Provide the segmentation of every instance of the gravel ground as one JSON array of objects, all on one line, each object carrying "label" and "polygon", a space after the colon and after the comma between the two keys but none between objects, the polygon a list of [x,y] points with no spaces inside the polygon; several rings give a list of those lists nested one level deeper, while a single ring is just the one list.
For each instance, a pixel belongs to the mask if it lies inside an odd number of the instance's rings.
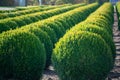
[{"label": "gravel ground", "polygon": [[[113,70],[109,73],[108,78],[105,79],[108,80],[120,80],[120,31],[118,31],[118,21],[116,11],[115,9],[114,14],[114,22],[113,29],[113,33],[114,37],[113,35],[114,42],[116,46],[116,55],[115,62]],[[44,72],[42,80],[59,80],[59,77],[58,77],[56,72],[55,72],[53,67],[51,65],[50,68],[48,70],[44,71]]]},{"label": "gravel ground", "polygon": [[108,76],[108,80],[120,80],[120,31],[118,29],[118,21],[117,17],[116,10],[114,10],[114,19],[113,32],[113,39],[116,46],[116,55],[114,67],[113,69]]}]

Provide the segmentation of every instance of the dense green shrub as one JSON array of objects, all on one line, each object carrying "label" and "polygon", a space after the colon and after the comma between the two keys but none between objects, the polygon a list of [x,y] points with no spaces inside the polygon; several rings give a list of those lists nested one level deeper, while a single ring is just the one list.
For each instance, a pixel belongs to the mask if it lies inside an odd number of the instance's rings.
[{"label": "dense green shrub", "polygon": [[[60,17],[57,21],[61,23],[63,25],[64,25],[65,30],[67,30],[68,29],[70,24],[65,20],[64,20],[61,18]],[[72,25],[71,24],[71,26],[72,26]]]},{"label": "dense green shrub", "polygon": [[4,14],[0,14],[0,19],[4,19],[4,18],[8,17],[8,16]]},{"label": "dense green shrub", "polygon": [[45,68],[48,68],[51,63],[51,57],[53,46],[52,42],[51,42],[50,38],[47,33],[41,30],[41,29],[34,26],[32,27],[27,26],[27,27],[24,28],[24,27],[20,29],[27,31],[28,31],[36,35],[39,39],[44,45],[46,52],[46,63]]},{"label": "dense green shrub", "polygon": [[[27,25],[27,23],[20,18],[15,18],[11,20],[16,22],[18,26],[15,28],[25,25]],[[9,18],[9,20],[10,20],[10,19]],[[12,28],[11,27],[11,29],[12,29]]]},{"label": "dense green shrub", "polygon": [[[111,36],[112,36],[112,31],[113,19],[114,21],[113,16],[113,8],[112,4],[108,3],[104,3],[106,4],[102,4],[104,5],[102,6],[97,10],[93,13],[85,20],[86,24],[94,24],[98,26],[103,28],[108,31]],[[107,8],[106,9],[106,7],[107,7]]]},{"label": "dense green shrub", "polygon": [[24,20],[26,24],[29,24],[33,22],[31,18],[27,17],[28,18],[23,18],[23,22]]},{"label": "dense green shrub", "polygon": [[[112,37],[112,28],[110,28],[112,24],[112,20],[108,20],[111,19],[113,19],[113,17],[107,17],[109,16],[112,14],[113,14],[112,8],[110,3],[106,3],[102,6],[92,14],[84,21],[75,26],[66,33],[59,41],[56,45],[54,50],[53,51],[52,59],[54,67],[58,74],[61,80],[105,80],[110,70],[113,68],[115,55],[115,46]],[[104,9],[106,7],[108,7],[108,9]],[[97,25],[98,23],[103,25]],[[108,11],[110,14],[107,15]],[[104,10],[102,12],[102,7]],[[81,15],[80,17],[82,17]],[[102,13],[102,16],[101,14]],[[108,31],[109,30],[111,31]]]},{"label": "dense green shrub", "polygon": [[33,21],[31,22],[35,22],[39,21],[39,18],[32,16],[31,17],[27,16]]},{"label": "dense green shrub", "polygon": [[38,26],[35,26],[46,32],[49,36],[53,44],[55,44],[57,42],[57,38],[54,30],[48,26],[43,24],[42,24]]},{"label": "dense green shrub", "polygon": [[81,23],[77,25],[72,29],[71,28],[70,32],[73,31],[73,32],[76,31],[86,31],[90,32],[95,33],[101,36],[105,41],[111,49],[113,55],[113,59],[115,59],[116,53],[116,49],[114,44],[113,39],[109,33],[103,28],[100,27],[96,25],[91,24],[93,25],[89,24],[87,24],[83,22],[84,23]]},{"label": "dense green shrub", "polygon": [[117,2],[116,7],[117,11],[116,9],[117,12],[118,20],[118,28],[120,31],[120,2]]},{"label": "dense green shrub", "polygon": [[[97,7],[98,9],[98,4],[96,3],[93,4],[91,4],[87,6],[80,8],[80,7],[70,11],[61,15],[58,15],[54,17],[41,21],[38,22],[27,26],[22,27],[24,28],[20,28],[17,30],[13,30],[17,32],[18,30],[22,31],[19,29],[26,30],[27,30],[27,27],[28,29],[29,30],[28,26],[29,27],[36,27],[41,29],[45,31],[46,33],[50,35],[50,36],[49,37],[53,36],[56,35],[55,39],[57,39],[63,36],[65,32],[64,24],[61,24],[63,23],[56,21],[59,20],[62,16],[63,22],[65,19],[68,23],[69,21],[68,25],[74,25],[78,22],[79,22],[78,20],[75,24],[76,16],[77,17],[81,18],[80,17],[83,19],[79,19],[80,21],[86,18],[88,16],[88,12],[87,12],[90,8],[91,10],[91,12],[95,10]],[[36,63],[34,62],[33,62],[34,60],[33,58],[33,61],[30,60],[32,63],[30,64],[25,66],[27,66],[29,68],[28,66],[30,66],[30,72],[29,70],[27,73],[27,71],[24,71],[25,70],[28,70],[26,69],[21,65],[23,64],[20,64],[19,63],[21,63],[25,64],[26,63],[27,65],[27,61],[21,62],[23,61],[19,62],[18,60],[18,63],[19,64],[17,67],[13,69],[15,69],[16,70],[14,74],[16,75],[11,74],[14,76],[15,76],[16,80],[17,78],[23,80],[24,80],[25,76],[26,78],[26,80],[36,80],[37,77],[38,79],[38,74],[34,73],[34,71],[31,71],[31,68],[31,64],[33,67],[34,67],[32,64],[33,63]],[[31,42],[32,40],[25,36],[24,37],[20,38],[22,37],[18,37],[19,40],[14,39],[17,41],[12,40],[11,42],[18,44],[21,46],[26,49],[24,46],[25,46],[24,43],[25,41],[26,43],[26,47],[29,42],[28,46],[29,46],[33,46],[29,48],[29,47],[26,48],[29,49],[27,48],[31,49],[27,51],[31,51],[30,52],[27,53],[31,53],[30,56],[31,56],[30,58],[31,59],[31,57],[33,57],[35,56],[33,55],[32,54],[35,52],[32,52],[32,49],[33,51],[36,47],[34,45],[34,41],[33,43]],[[52,49],[49,50],[48,47],[50,48],[52,47],[47,45],[48,41],[47,39],[49,39],[42,36],[44,36],[40,30],[38,29],[37,31],[36,28],[34,32],[34,30],[30,30],[30,32],[31,32],[41,37],[38,38],[41,39],[46,46],[44,47],[48,50],[46,52],[52,51]],[[13,52],[16,50],[16,51],[22,50],[20,49],[22,48],[20,46],[19,50],[17,50],[17,46],[15,49],[15,50],[9,49]],[[35,70],[42,71],[38,69],[40,68],[41,70],[41,67],[37,68],[39,67],[36,67],[35,65]],[[82,18],[81,13],[81,12],[85,14],[84,15]],[[23,69],[24,70],[22,71],[18,71],[22,69],[21,68],[22,66]],[[49,56],[49,61],[51,56],[50,55],[50,54],[48,54]],[[41,66],[45,64],[38,63],[39,65],[41,64]],[[22,21],[21,19],[17,18],[19,20],[17,21]],[[9,33],[10,36],[13,33]],[[38,44],[36,40],[35,44]],[[30,73],[32,73],[27,75],[28,72],[29,72]],[[57,33],[59,34],[55,34],[54,33],[54,32]],[[26,50],[22,49],[24,52]],[[24,59],[28,60],[25,57]],[[21,26],[23,23],[21,22]],[[10,74],[12,73],[8,74],[8,75],[12,75]],[[75,21],[72,23],[70,22]],[[29,60],[29,58],[30,57],[26,57],[28,58]],[[20,67],[18,66],[20,65],[21,66],[21,67]],[[52,35],[50,34],[53,34],[55,35]],[[23,54],[23,52],[20,53]],[[77,16],[75,15],[78,14]],[[21,40],[22,39],[23,39],[25,40]],[[54,42],[56,41],[51,41]],[[20,57],[15,57],[18,58]],[[38,61],[38,56],[37,59]],[[73,26],[69,26],[71,27]],[[23,38],[25,37],[25,39]],[[28,42],[26,42],[27,40]],[[40,72],[39,74],[41,74]],[[46,28],[47,27],[49,28]],[[50,32],[47,32],[48,31]],[[22,43],[19,43],[20,42]],[[41,54],[41,51],[40,52]],[[37,55],[37,52],[36,53]],[[21,58],[20,59],[22,60]],[[29,79],[30,78],[32,79]]]},{"label": "dense green shrub", "polygon": [[87,20],[85,21],[87,25],[88,24],[93,24],[105,29],[105,31],[106,29],[111,36],[112,34],[112,29],[111,25],[107,25],[106,23],[102,22],[104,20],[91,19],[92,20]]},{"label": "dense green shrub", "polygon": [[16,80],[20,79],[18,80],[39,80],[39,79],[42,75],[43,70],[45,65],[45,50],[43,45],[36,36],[28,32],[19,30],[13,30],[15,31],[10,31],[0,34],[0,76],[1,80],[8,80],[5,78],[11,78]]},{"label": "dense green shrub", "polygon": [[[66,6],[66,7],[70,5],[63,5],[65,6],[61,5],[63,6],[52,6],[44,8],[39,7],[35,7],[27,9],[21,10],[18,9],[12,10],[7,11],[9,10],[4,11],[6,10],[2,11],[4,10],[1,11],[0,9],[0,13],[2,13],[2,15],[0,15],[0,19],[4,19],[9,17],[13,17],[20,16],[33,13],[45,11],[57,8],[61,8]],[[84,3],[83,5],[85,5]],[[3,16],[4,16],[4,17],[3,18]]]},{"label": "dense green shrub", "polygon": [[55,21],[50,20],[49,22],[47,21],[43,23],[45,24],[54,30],[56,34],[57,40],[64,35],[63,31],[62,30],[60,27],[59,25],[58,27],[58,25],[53,22]]},{"label": "dense green shrub", "polygon": [[[47,18],[61,13],[66,12],[75,8],[81,7],[82,6],[86,4],[77,4],[75,5],[61,8],[57,8],[55,9],[42,12],[33,13],[33,14],[24,15],[16,17],[11,18],[7,19],[9,18],[4,19],[4,21],[7,20],[11,21],[15,21],[17,23],[18,27],[24,26],[24,25],[28,24],[28,22],[25,22],[27,17],[28,18],[29,18],[33,21],[31,22],[36,22],[40,20],[46,19]],[[2,21],[1,19],[0,21]],[[38,16],[39,16],[39,17],[38,18]],[[5,24],[6,24],[6,23],[5,22]],[[31,23],[29,23],[29,24],[30,24]]]},{"label": "dense green shrub", "polygon": [[[97,7],[98,9],[98,4],[96,3],[93,4],[91,4],[87,6],[81,7],[75,9],[62,14],[58,15],[55,16],[42,21],[37,22],[29,25],[29,26],[33,26],[41,28],[43,27],[44,28],[48,27],[52,29],[53,30],[55,31],[52,31],[52,34],[56,35],[56,36],[52,38],[55,38],[50,40],[54,43],[53,44],[56,42],[56,38],[57,40],[64,35],[65,31],[79,22],[85,19],[89,14],[87,13],[90,13],[96,9]],[[48,34],[50,37],[51,39],[53,35],[52,36],[50,32],[50,35],[48,30],[48,32],[45,30]]]},{"label": "dense green shrub", "polygon": [[14,29],[18,26],[16,22],[15,21],[3,20],[4,21],[0,21],[0,33],[7,30]]},{"label": "dense green shrub", "polygon": [[63,38],[62,37],[56,45],[55,49],[54,49],[52,58],[53,64],[61,80],[106,80],[104,79],[108,76],[107,75],[112,68],[113,66],[113,61],[112,54],[110,49],[102,38],[98,35],[93,33],[88,32],[76,31],[78,32],[73,32],[65,34]]},{"label": "dense green shrub", "polygon": [[3,22],[0,22],[0,33],[7,30],[10,30],[10,27]]}]

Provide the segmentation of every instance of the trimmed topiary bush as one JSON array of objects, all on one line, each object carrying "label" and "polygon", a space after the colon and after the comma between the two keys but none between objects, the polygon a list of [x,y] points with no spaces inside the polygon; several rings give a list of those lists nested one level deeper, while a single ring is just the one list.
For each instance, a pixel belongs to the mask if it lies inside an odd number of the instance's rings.
[{"label": "trimmed topiary bush", "polygon": [[85,23],[87,24],[91,24],[96,25],[102,28],[103,28],[108,31],[108,33],[112,36],[113,35],[112,30],[112,29],[111,25],[109,25],[103,22],[103,20],[98,20],[100,19],[96,20],[98,19],[94,20],[96,19],[93,20],[93,19],[89,20],[86,20]]},{"label": "trimmed topiary bush", "polygon": [[33,22],[28,16],[27,18],[23,18],[23,22],[24,20],[26,24],[31,24]]},{"label": "trimmed topiary bush", "polygon": [[45,68],[48,68],[50,66],[51,62],[51,57],[52,53],[53,45],[50,39],[50,38],[47,33],[41,30],[41,29],[34,26],[32,27],[26,26],[28,27],[23,27],[22,30],[25,30],[30,32],[36,35],[39,39],[44,45],[46,52],[46,63]]},{"label": "trimmed topiary bush", "polygon": [[[55,9],[41,12],[31,13],[33,14],[22,15],[21,16],[19,15],[20,13],[21,12],[17,13],[13,14],[15,13],[10,13],[8,16],[10,17],[11,14],[11,18],[7,19],[7,18],[3,20],[15,21],[17,23],[18,27],[25,26],[27,24],[29,24],[33,22],[38,22],[36,21],[42,20],[55,15],[66,12],[71,10],[85,5],[86,4],[76,4],[76,5],[59,8],[61,7],[59,7]],[[1,16],[0,14],[0,17],[1,18],[4,18],[2,17]],[[23,13],[24,14],[24,12],[21,13],[22,14]],[[31,20],[28,19],[29,17],[30,19]],[[30,13],[29,10],[28,12]],[[4,16],[6,17],[5,14]],[[27,20],[29,21],[26,21]]]},{"label": "trimmed topiary bush", "polygon": [[36,26],[38,27],[42,30],[46,32],[49,36],[53,44],[55,44],[57,42],[57,38],[54,30],[48,26],[43,24],[41,25],[43,26]]},{"label": "trimmed topiary bush", "polygon": [[117,10],[118,22],[118,28],[120,31],[120,2],[117,2],[116,5],[116,10],[117,8],[116,12]]},{"label": "trimmed topiary bush", "polygon": [[45,58],[46,53],[45,55],[45,50],[43,45],[36,36],[31,33],[25,31],[17,30],[13,30],[15,31],[11,31],[0,34],[0,79],[2,80],[6,80],[12,78],[10,79],[21,80],[39,80],[42,75],[43,70],[45,65],[45,61],[46,57]]},{"label": "trimmed topiary bush", "polygon": [[64,35],[64,37],[59,40],[59,41],[56,45],[55,49],[53,50],[53,54],[52,58],[53,64],[61,80],[106,80],[104,79],[108,76],[107,75],[112,68],[113,66],[113,61],[112,54],[110,49],[103,39],[99,35],[92,33],[83,31],[80,31],[76,32],[72,32]]},{"label": "trimmed topiary bush", "polygon": [[[27,25],[27,23],[20,18],[19,17],[17,18],[13,18],[12,21],[15,21],[17,23],[18,27],[25,25]],[[17,27],[16,26],[16,28],[17,28]]]},{"label": "trimmed topiary bush", "polygon": [[10,27],[3,22],[0,22],[0,33],[4,32],[2,31],[10,30]]},{"label": "trimmed topiary bush", "polygon": [[2,33],[4,31],[12,29],[14,29],[18,26],[16,22],[15,21],[3,20],[4,21],[0,21],[0,28],[1,26],[0,33]]},{"label": "trimmed topiary bush", "polygon": [[[29,18],[33,21],[31,22],[36,22],[40,20],[36,17],[32,16]],[[29,16],[28,15],[28,17],[29,17]]]},{"label": "trimmed topiary bush", "polygon": [[70,32],[73,31],[71,32],[78,31],[86,31],[98,34],[99,35],[104,39],[107,44],[111,49],[113,55],[113,59],[115,59],[116,54],[116,50],[113,40],[112,36],[103,28],[100,27],[92,24],[87,24],[83,22],[84,23],[81,23],[77,25],[72,29],[71,28]]},{"label": "trimmed topiary bush", "polygon": [[61,29],[58,25],[54,23],[55,22],[51,20],[47,20],[43,23],[48,26],[54,30],[56,34],[57,40],[64,35],[64,34]]}]

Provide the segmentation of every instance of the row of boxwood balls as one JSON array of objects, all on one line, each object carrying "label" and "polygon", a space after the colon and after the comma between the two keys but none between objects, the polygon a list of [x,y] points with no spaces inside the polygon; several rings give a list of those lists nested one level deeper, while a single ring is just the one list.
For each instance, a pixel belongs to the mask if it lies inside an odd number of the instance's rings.
[{"label": "row of boxwood balls", "polygon": [[97,10],[89,16],[86,20],[75,26],[66,33],[59,41],[56,45],[54,50],[52,58],[55,69],[59,76],[61,80],[105,80],[108,74],[113,67],[114,63],[115,55],[115,46],[112,37],[113,37],[112,34],[113,14],[113,8],[112,4],[108,3],[105,3]]},{"label": "row of boxwood balls", "polygon": [[[4,32],[1,34],[0,35],[0,78],[1,80],[13,78],[13,79],[26,80],[38,80],[42,77],[42,73],[45,67],[43,66],[46,66],[46,68],[50,65],[51,61],[50,62],[52,51],[53,45],[58,39],[64,35],[65,31],[74,25],[83,20],[92,12],[96,10],[96,9],[100,6],[96,3],[86,6],[77,8],[73,10],[67,12],[42,21],[37,22],[37,23],[25,26],[21,28],[15,29],[17,30],[12,30]],[[69,23],[66,23],[67,22]]]}]

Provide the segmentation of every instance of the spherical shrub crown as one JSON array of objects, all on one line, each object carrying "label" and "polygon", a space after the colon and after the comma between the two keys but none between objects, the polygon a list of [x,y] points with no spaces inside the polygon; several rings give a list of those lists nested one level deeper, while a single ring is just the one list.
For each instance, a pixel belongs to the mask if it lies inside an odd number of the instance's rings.
[{"label": "spherical shrub crown", "polygon": [[44,46],[42,44],[37,37],[33,34],[25,31],[19,30],[13,30],[15,31],[10,31],[0,34],[0,53],[1,51],[0,56],[0,78],[3,78],[3,79],[4,80],[4,78],[11,78],[15,79],[26,80],[39,80],[39,79],[42,75],[43,70],[45,65],[45,59],[46,59]]},{"label": "spherical shrub crown", "polygon": [[53,54],[52,58],[53,64],[61,80],[105,80],[106,76],[113,66],[113,61],[112,54],[110,49],[105,42],[99,35],[93,33],[82,31],[78,31],[80,32],[72,32],[67,34],[62,38],[59,41],[56,45],[55,49],[53,50]]}]

